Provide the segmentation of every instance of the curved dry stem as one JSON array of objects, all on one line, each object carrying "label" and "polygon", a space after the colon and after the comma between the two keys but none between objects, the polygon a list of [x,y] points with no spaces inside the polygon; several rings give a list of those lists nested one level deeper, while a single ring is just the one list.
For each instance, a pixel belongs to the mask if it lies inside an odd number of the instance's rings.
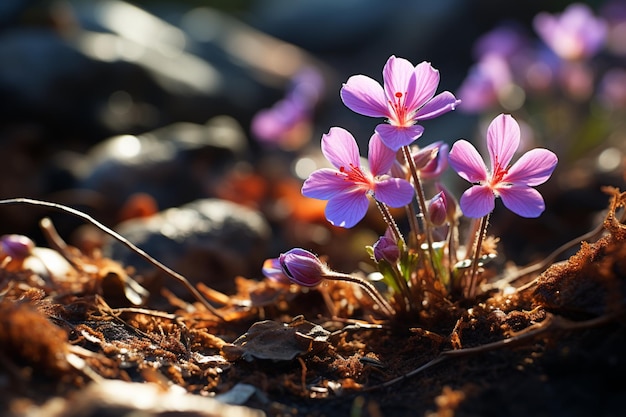
[{"label": "curved dry stem", "polygon": [[[511,275],[498,278],[493,282],[483,285],[480,289],[485,292],[496,289],[503,289],[508,285],[530,274],[541,272],[548,268],[560,256],[568,250],[578,245],[584,241],[594,241],[600,238],[606,229],[604,222],[590,231],[569,241],[562,245],[551,253],[545,258],[539,262],[532,264],[517,271]],[[624,210],[617,220],[623,224],[626,220],[626,210]],[[523,286],[528,286],[531,282]]]},{"label": "curved dry stem", "polygon": [[0,205],[23,204],[50,208],[56,210],[72,215],[88,222],[115,239],[147,261],[180,283],[208,310],[218,318],[225,319],[198,291],[186,278],[158,261],[136,246],[131,242],[116,232],[81,211],[56,203],[26,198],[15,198],[11,199],[0,200]]},{"label": "curved dry stem", "polygon": [[367,281],[348,274],[339,273],[339,272],[332,271],[327,273],[322,276],[326,279],[351,282],[360,286],[380,308],[387,317],[391,318],[395,315],[395,311],[380,294],[372,284]]},{"label": "curved dry stem", "polygon": [[512,337],[498,341],[485,344],[478,346],[445,351],[423,365],[407,373],[378,385],[364,389],[364,391],[371,391],[389,387],[399,382],[403,381],[424,371],[448,359],[468,356],[523,343],[549,331],[566,331],[584,329],[602,325],[612,321],[624,314],[624,311],[618,311],[613,313],[607,314],[591,319],[579,322],[570,320],[548,313],[546,319],[514,334]]}]

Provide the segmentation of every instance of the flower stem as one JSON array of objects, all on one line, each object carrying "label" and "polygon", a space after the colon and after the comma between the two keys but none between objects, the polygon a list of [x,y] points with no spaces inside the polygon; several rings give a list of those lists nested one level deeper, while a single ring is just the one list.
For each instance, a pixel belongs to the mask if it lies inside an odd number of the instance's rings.
[{"label": "flower stem", "polygon": [[393,265],[393,271],[394,277],[400,289],[402,289],[403,309],[406,312],[408,312],[415,309],[411,295],[411,290],[406,280],[403,275],[402,271],[398,263],[397,265]]},{"label": "flower stem", "polygon": [[[405,280],[399,267],[396,262],[396,265],[393,265],[394,277],[398,287],[402,289],[402,296],[404,307],[403,309],[407,311],[411,309],[412,305],[410,288]],[[378,207],[385,220],[391,229],[397,241],[400,242],[405,251],[407,247],[403,237],[397,225],[387,207],[385,204],[375,200]]]},{"label": "flower stem", "polygon": [[395,311],[380,294],[372,284],[365,280],[354,276],[333,271],[329,271],[322,276],[326,279],[341,281],[347,281],[359,285],[378,305],[386,316],[390,318],[394,316],[396,312]]},{"label": "flower stem", "polygon": [[402,242],[402,247],[406,248],[406,244],[402,235],[399,230],[399,229],[388,208],[385,204],[375,199],[374,199],[378,208],[382,215],[385,221],[388,225],[395,237],[397,242]]},{"label": "flower stem", "polygon": [[407,215],[411,231],[413,233],[413,237],[415,246],[418,246],[420,241],[420,228],[417,219],[417,215],[413,203],[406,206]]},{"label": "flower stem", "polygon": [[428,250],[431,266],[436,280],[438,274],[434,264],[434,259],[432,235],[428,221],[426,219],[426,214],[427,210],[424,192],[418,172],[412,157],[411,156],[409,146],[403,146],[402,149],[412,177],[417,195],[417,199],[420,209],[422,220],[422,224],[424,232],[425,233],[428,245]]},{"label": "flower stem", "polygon": [[485,236],[490,214],[486,214],[481,220],[479,230],[476,236],[476,244],[474,248],[473,258],[472,265],[471,273],[467,293],[467,297],[470,298],[474,297],[475,293],[476,283],[476,277],[478,269],[480,256],[482,252],[482,243]]},{"label": "flower stem", "polygon": [[469,226],[469,231],[466,238],[465,243],[465,259],[469,259],[472,254],[472,248],[474,247],[474,243],[476,239],[480,224],[481,220],[480,218],[473,218]]}]

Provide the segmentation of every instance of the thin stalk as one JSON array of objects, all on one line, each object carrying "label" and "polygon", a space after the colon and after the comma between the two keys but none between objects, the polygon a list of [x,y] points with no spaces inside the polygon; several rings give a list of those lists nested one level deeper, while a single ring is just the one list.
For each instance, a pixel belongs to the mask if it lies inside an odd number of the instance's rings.
[{"label": "thin stalk", "polygon": [[396,312],[380,294],[370,282],[351,275],[341,273],[334,271],[330,272],[326,273],[322,276],[326,279],[341,281],[347,281],[359,285],[381,309],[384,313],[384,314],[390,318],[394,316]]},{"label": "thin stalk", "polygon": [[[402,295],[404,307],[403,310],[409,311],[412,308],[411,295],[410,289],[397,264],[393,265],[394,277],[397,284],[402,290],[403,294]],[[407,247],[403,237],[396,223],[388,209],[384,203],[375,200],[378,207],[384,219],[391,229],[397,241],[402,243],[402,247],[406,249]]]},{"label": "thin stalk", "polygon": [[207,310],[220,319],[224,319],[221,313],[206,300],[199,292],[186,278],[155,259],[139,248],[124,237],[81,211],[56,203],[26,198],[16,198],[10,199],[0,200],[0,205],[19,204],[24,204],[50,208],[61,211],[84,220],[90,223],[99,229],[112,237],[134,252],[157,268],[161,270],[184,286]]},{"label": "thin stalk", "polygon": [[426,201],[423,189],[416,166],[410,154],[410,150],[408,146],[403,146],[402,149],[409,168],[409,170],[413,179],[414,185],[417,195],[417,199],[422,217],[422,222],[424,233],[425,233],[428,245],[428,250],[431,266],[436,280],[438,274],[434,264],[433,242],[431,230],[428,222],[425,217],[427,212]]},{"label": "thin stalk", "polygon": [[413,205],[414,204],[409,204],[405,207],[407,212],[407,216],[409,221],[410,228],[415,240],[415,246],[419,248],[420,242],[420,232],[419,234],[420,228],[417,219],[417,214]]},{"label": "thin stalk", "polygon": [[447,254],[442,255],[447,257],[447,275],[448,273],[447,282],[444,283],[444,285],[449,292],[451,288],[454,260],[454,227],[450,222],[446,236],[447,245]]},{"label": "thin stalk", "polygon": [[482,243],[485,236],[490,214],[487,214],[481,219],[479,231],[477,235],[476,244],[473,255],[472,267],[468,289],[467,295],[469,299],[474,296],[475,289],[476,283],[476,279],[481,251]]},{"label": "thin stalk", "polygon": [[465,259],[469,259],[472,253],[472,249],[476,240],[477,235],[480,223],[480,218],[473,218],[470,225],[469,232],[466,239],[465,244]]},{"label": "thin stalk", "polygon": [[404,309],[407,312],[415,308],[412,301],[411,292],[407,282],[404,278],[403,274],[398,264],[392,266],[394,277],[398,285],[402,290]]},{"label": "thin stalk", "polygon": [[382,215],[385,221],[388,225],[392,231],[397,242],[401,242],[402,246],[406,248],[406,243],[403,237],[398,228],[397,224],[391,215],[387,206],[383,203],[375,199],[374,199],[378,208]]}]

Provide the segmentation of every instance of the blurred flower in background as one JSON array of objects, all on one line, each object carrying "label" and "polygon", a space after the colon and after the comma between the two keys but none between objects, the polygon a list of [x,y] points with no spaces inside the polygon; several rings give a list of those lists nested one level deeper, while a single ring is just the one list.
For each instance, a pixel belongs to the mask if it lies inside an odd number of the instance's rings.
[{"label": "blurred flower in background", "polygon": [[[502,19],[475,41],[472,51],[474,62],[470,66],[457,91],[457,96],[463,101],[458,110],[478,118],[476,137],[483,136],[489,122],[498,113],[509,113],[520,123],[521,135],[520,154],[536,147],[548,147],[559,156],[559,164],[554,173],[555,180],[538,188],[548,201],[549,213],[543,218],[550,219],[538,229],[527,228],[527,222],[516,220],[508,214],[498,214],[493,231],[501,236],[508,235],[506,253],[511,258],[527,261],[534,257],[528,243],[534,239],[534,249],[541,248],[556,231],[571,238],[585,232],[606,209],[609,197],[600,190],[607,184],[623,188],[626,178],[626,3],[622,0],[608,0],[597,3],[574,2],[561,9],[554,5],[545,5],[547,11],[538,11],[527,22]],[[515,244],[519,240],[527,244]],[[547,239],[536,239],[542,235]]]},{"label": "blurred flower in background", "polygon": [[300,70],[293,78],[284,97],[269,108],[261,110],[254,115],[251,124],[252,135],[261,143],[268,146],[275,146],[287,150],[300,148],[308,142],[311,136],[315,108],[321,99],[324,86],[324,81],[319,71],[311,67]]},{"label": "blurred flower in background", "polygon": [[[593,175],[599,171],[620,176],[626,149],[624,117],[626,110],[624,85],[626,65],[626,53],[618,45],[623,45],[625,37],[616,42],[618,34],[624,34],[626,25],[626,2],[621,1],[608,1],[596,11],[585,3],[574,3],[557,13],[539,12],[532,21],[533,34],[510,22],[503,23],[477,40],[474,47],[475,61],[458,90],[458,95],[463,104],[460,111],[479,115],[484,122],[500,111],[511,113],[534,133],[526,136],[526,149],[534,146],[530,139],[542,144],[549,143],[561,157],[565,165],[560,169],[572,170],[576,164],[592,164],[587,175]],[[603,152],[608,148],[612,149],[610,163]]]}]

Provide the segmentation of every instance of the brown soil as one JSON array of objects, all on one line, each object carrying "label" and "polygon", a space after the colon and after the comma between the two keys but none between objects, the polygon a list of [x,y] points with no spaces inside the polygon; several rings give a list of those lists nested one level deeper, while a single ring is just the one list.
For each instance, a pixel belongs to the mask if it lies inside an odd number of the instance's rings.
[{"label": "brown soil", "polygon": [[32,273],[21,262],[4,260],[0,280],[0,413],[10,416],[98,416],[121,415],[202,416],[206,415],[331,416],[626,416],[621,400],[626,392],[626,368],[624,319],[626,264],[626,227],[614,217],[626,203],[626,195],[615,190],[602,235],[583,244],[569,260],[549,266],[543,273],[530,275],[507,291],[493,290],[417,320],[378,321],[370,307],[350,285],[329,285],[307,292],[291,287],[239,278],[237,294],[226,300],[202,285],[197,289],[218,308],[211,312],[202,302],[182,300],[164,287],[160,301],[136,306],[130,302],[140,295],[132,287],[142,279],[124,271],[122,266],[95,253],[85,254],[71,247],[57,247],[72,266],[68,272],[54,270],[46,279]]}]

